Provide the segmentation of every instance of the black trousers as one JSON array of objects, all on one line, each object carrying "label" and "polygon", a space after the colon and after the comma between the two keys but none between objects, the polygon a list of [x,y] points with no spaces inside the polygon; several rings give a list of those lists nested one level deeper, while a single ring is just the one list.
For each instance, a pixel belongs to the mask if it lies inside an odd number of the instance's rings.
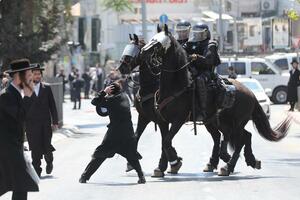
[{"label": "black trousers", "polygon": [[[40,177],[41,175],[42,170],[41,165],[41,161],[42,157],[39,153],[38,155],[35,151],[32,151],[32,164],[36,172]],[[48,165],[53,163],[53,153],[51,152],[44,154],[44,158],[47,164]]]},{"label": "black trousers", "polygon": [[[87,166],[85,170],[82,175],[86,180],[89,180],[90,178],[97,170],[106,159],[107,158],[92,158],[92,159],[88,165]],[[142,177],[143,175],[143,174],[139,160],[131,160],[127,159],[127,161],[136,171],[139,177]]]},{"label": "black trousers", "polygon": [[12,199],[13,200],[27,200],[27,192],[14,192],[13,190]]},{"label": "black trousers", "polygon": [[79,109],[81,108],[81,98],[79,97],[80,98],[75,97],[74,100],[74,105],[73,109],[76,109],[77,108],[76,106],[77,104],[77,100],[79,104],[78,106],[78,110]]}]

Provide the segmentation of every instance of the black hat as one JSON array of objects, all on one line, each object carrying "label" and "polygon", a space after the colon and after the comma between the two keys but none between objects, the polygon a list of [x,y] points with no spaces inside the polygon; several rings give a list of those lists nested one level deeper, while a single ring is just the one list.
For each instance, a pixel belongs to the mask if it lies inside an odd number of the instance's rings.
[{"label": "black hat", "polygon": [[295,63],[299,64],[300,63],[296,60],[298,59],[293,59],[291,63],[291,64]]},{"label": "black hat", "polygon": [[30,65],[30,61],[27,59],[17,59],[19,60],[15,60],[10,63],[10,69],[5,72],[10,74],[12,73],[19,72],[31,69],[35,67]]},{"label": "black hat", "polygon": [[33,67],[32,71],[33,70],[38,70],[43,71],[46,69],[42,67],[41,66],[39,63],[35,63],[33,64],[29,65]]}]

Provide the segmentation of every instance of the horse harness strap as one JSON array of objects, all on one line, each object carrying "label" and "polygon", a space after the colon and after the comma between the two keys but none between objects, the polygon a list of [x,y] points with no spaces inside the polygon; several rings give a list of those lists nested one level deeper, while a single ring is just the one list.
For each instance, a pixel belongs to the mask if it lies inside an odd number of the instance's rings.
[{"label": "horse harness strap", "polygon": [[187,91],[187,88],[184,89],[178,92],[173,95],[166,98],[161,101],[163,102],[158,103],[159,90],[156,91],[154,97],[154,104],[156,113],[162,118],[160,119],[162,119],[167,122],[167,120],[162,116],[161,112],[164,107],[165,107],[171,102],[175,99],[182,95],[183,93]]},{"label": "horse harness strap", "polygon": [[151,93],[147,95],[142,97],[140,94],[140,90],[139,89],[136,95],[138,101],[141,107],[142,107],[142,104],[150,99],[154,97],[154,93]]}]

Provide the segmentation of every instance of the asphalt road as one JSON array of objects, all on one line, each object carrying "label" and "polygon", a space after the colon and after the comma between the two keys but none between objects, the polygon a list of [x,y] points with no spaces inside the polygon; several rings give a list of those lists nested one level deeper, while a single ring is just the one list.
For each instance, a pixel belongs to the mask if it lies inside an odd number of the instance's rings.
[{"label": "asphalt road", "polygon": [[[106,130],[107,120],[96,115],[93,108],[88,101],[84,101],[82,110],[73,112],[71,103],[66,103],[64,107],[65,124],[76,125],[80,130],[82,134],[76,134],[70,137],[56,141],[54,145],[56,147],[53,176],[43,175],[40,185],[40,193],[29,193],[29,200],[116,200],[148,200],[158,199],[191,200],[195,199],[208,200],[249,200],[253,199],[276,200],[286,199],[291,200],[296,200],[300,199],[300,152],[300,113],[292,113],[295,119],[288,135],[283,141],[276,143],[266,141],[260,137],[253,127],[252,122],[248,122],[247,129],[253,133],[253,150],[256,157],[262,161],[262,170],[254,170],[246,165],[242,154],[233,174],[228,177],[218,177],[217,172],[211,173],[203,173],[202,170],[209,159],[212,148],[212,139],[203,126],[198,126],[198,135],[194,136],[192,126],[184,125],[174,140],[174,145],[179,155],[183,157],[183,165],[178,175],[168,175],[161,179],[156,179],[150,177],[159,160],[161,146],[159,132],[154,132],[154,123],[149,124],[139,143],[139,151],[143,156],[141,163],[146,176],[147,183],[143,185],[136,184],[137,178],[136,172],[125,173],[125,159],[117,155],[104,163],[87,184],[78,183],[79,178],[95,148],[100,144]],[[287,115],[288,105],[272,105],[270,123],[274,126]],[[133,122],[136,127],[137,114],[133,108]],[[10,192],[0,198],[6,200],[11,198]],[[225,165],[221,161],[220,166]]]}]

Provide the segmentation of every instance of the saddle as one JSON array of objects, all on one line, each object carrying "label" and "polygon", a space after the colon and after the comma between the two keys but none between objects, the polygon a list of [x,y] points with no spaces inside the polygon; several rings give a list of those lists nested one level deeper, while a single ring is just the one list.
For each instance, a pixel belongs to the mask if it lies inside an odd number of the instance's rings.
[{"label": "saddle", "polygon": [[218,78],[218,81],[220,81],[218,85],[219,85],[219,90],[217,100],[217,104],[219,108],[219,109],[223,109],[230,108],[232,107],[235,101],[236,93],[236,88],[228,79],[224,78]]}]

